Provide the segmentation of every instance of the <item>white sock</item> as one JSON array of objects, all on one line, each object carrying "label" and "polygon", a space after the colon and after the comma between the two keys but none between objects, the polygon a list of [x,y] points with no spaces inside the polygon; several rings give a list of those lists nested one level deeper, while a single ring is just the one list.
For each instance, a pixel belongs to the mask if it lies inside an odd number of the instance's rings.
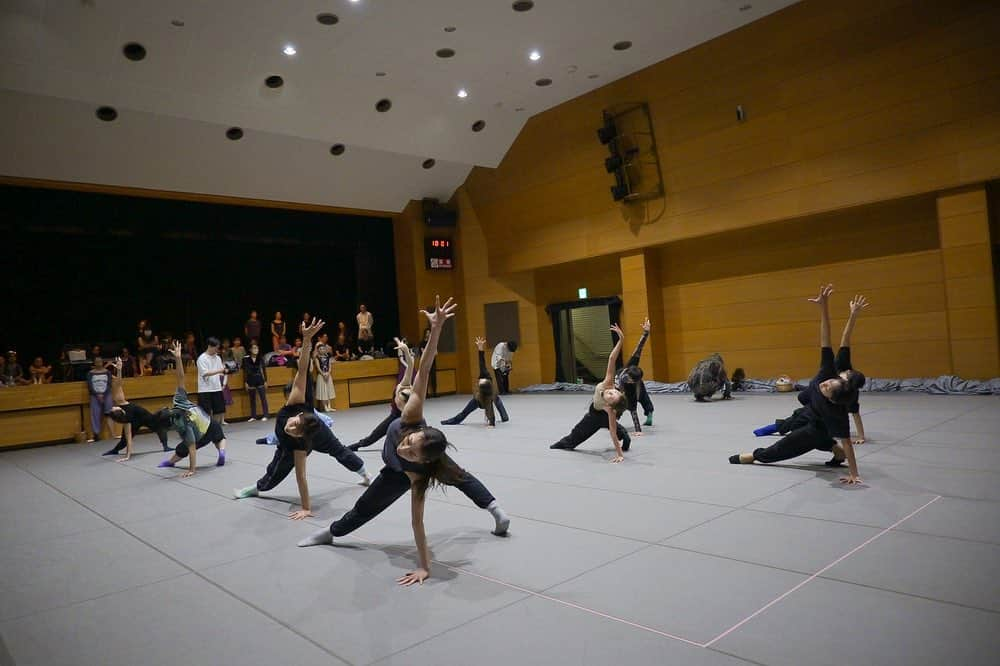
[{"label": "white sock", "polygon": [[499,506],[496,500],[494,499],[486,509],[495,519],[495,529],[492,533],[498,536],[506,534],[511,520]]},{"label": "white sock", "polygon": [[368,486],[372,483],[372,478],[367,471],[364,465],[357,473],[362,479],[362,484],[360,485]]}]

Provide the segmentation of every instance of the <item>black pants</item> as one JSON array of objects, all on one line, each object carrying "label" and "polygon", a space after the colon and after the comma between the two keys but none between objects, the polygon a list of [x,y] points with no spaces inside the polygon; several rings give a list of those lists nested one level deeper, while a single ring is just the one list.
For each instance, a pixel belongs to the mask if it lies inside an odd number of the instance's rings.
[{"label": "black pants", "polygon": [[379,423],[369,435],[359,440],[355,445],[359,448],[369,446],[377,442],[386,436],[389,427],[394,420],[399,418],[399,414],[395,412],[390,412],[383,421]]},{"label": "black pants", "polygon": [[[358,472],[364,465],[363,460],[353,452],[343,446],[339,440],[329,429],[324,426],[327,434],[320,434],[314,439],[312,450],[334,457],[339,463],[352,472]],[[283,447],[279,445],[271,461],[268,465],[263,476],[256,482],[257,489],[261,492],[271,490],[283,481],[294,468],[294,450]]]},{"label": "black pants", "polygon": [[509,379],[510,369],[505,369],[495,368],[494,372],[496,379],[498,391],[499,395],[505,395],[509,394]]},{"label": "black pants", "polygon": [[[595,434],[602,428],[609,428],[607,412],[595,410],[591,405],[586,414],[573,428],[570,433],[559,441],[556,448],[567,449],[574,449]],[[622,425],[616,422],[617,430],[617,436],[625,449],[630,445],[630,437]]]},{"label": "black pants", "polygon": [[769,447],[756,449],[753,453],[754,460],[763,463],[774,463],[798,457],[813,450],[831,451],[834,441],[824,429],[813,424],[809,424],[793,431]]},{"label": "black pants", "polygon": [[[476,399],[472,397],[460,413],[448,420],[449,424],[460,424],[474,411],[481,408]],[[505,408],[499,395],[493,396],[493,403],[500,415],[503,422],[509,421],[509,416]]]},{"label": "black pants", "polygon": [[795,410],[791,416],[786,419],[780,419],[775,422],[778,428],[778,432],[783,435],[788,434],[796,430],[806,426],[810,423],[808,408],[802,407]]},{"label": "black pants", "polygon": [[[198,441],[195,448],[200,449],[210,443],[218,444],[225,439],[223,431],[221,427],[218,423],[213,421],[210,424],[207,431]],[[189,452],[189,446],[188,442],[180,442],[175,449],[175,454],[178,458],[182,459],[188,456]]]},{"label": "black pants", "polygon": [[266,394],[266,386],[260,386],[258,387],[248,387],[250,407],[250,418],[257,418],[257,414],[256,405],[258,396],[259,396],[262,408],[263,416],[267,418],[269,410]]},{"label": "black pants", "polygon": [[[410,489],[410,479],[404,472],[400,472],[384,467],[376,478],[357,501],[354,507],[329,527],[333,536],[342,536],[352,532],[365,524],[385,510]],[[495,499],[486,487],[472,474],[465,472],[463,480],[454,486],[475,503],[479,508],[486,509]]]}]

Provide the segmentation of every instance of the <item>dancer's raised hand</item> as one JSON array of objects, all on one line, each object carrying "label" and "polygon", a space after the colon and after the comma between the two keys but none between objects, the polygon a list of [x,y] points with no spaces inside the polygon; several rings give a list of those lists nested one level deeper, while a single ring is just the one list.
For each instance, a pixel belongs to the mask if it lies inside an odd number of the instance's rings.
[{"label": "dancer's raised hand", "polygon": [[457,304],[453,302],[453,298],[448,298],[446,302],[442,305],[440,301],[440,296],[435,296],[435,305],[433,310],[421,311],[426,316],[431,327],[440,330],[443,326],[446,320],[454,316],[457,309]]},{"label": "dancer's raised hand", "polygon": [[853,315],[870,306],[870,304],[863,295],[856,295],[850,302],[850,313]]},{"label": "dancer's raised hand", "polygon": [[486,343],[486,339],[480,336],[475,338],[474,342],[479,352],[480,351],[484,351]]},{"label": "dancer's raised hand", "polygon": [[821,305],[825,304],[830,296],[833,292],[833,284],[825,284],[827,285],[821,286],[819,294],[816,298],[809,298],[808,301]]}]

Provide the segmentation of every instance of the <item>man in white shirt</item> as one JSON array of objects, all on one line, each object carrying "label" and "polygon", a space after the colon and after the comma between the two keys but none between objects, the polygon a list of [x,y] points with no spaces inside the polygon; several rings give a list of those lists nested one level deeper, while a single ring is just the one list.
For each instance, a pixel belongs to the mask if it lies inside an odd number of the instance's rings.
[{"label": "man in white shirt", "polygon": [[512,354],[517,351],[518,346],[516,341],[499,342],[494,349],[491,360],[491,365],[494,371],[496,377],[498,390],[499,394],[504,395],[509,394],[509,377],[512,367]]},{"label": "man in white shirt", "polygon": [[222,423],[225,413],[225,404],[222,392],[225,372],[224,364],[218,353],[220,341],[214,337],[209,337],[206,341],[207,349],[197,358],[198,390],[198,406],[211,416],[213,421]]},{"label": "man in white shirt", "polygon": [[372,329],[374,321],[373,314],[368,311],[365,304],[361,304],[356,318],[358,326],[358,340],[368,342],[373,339],[373,334]]}]

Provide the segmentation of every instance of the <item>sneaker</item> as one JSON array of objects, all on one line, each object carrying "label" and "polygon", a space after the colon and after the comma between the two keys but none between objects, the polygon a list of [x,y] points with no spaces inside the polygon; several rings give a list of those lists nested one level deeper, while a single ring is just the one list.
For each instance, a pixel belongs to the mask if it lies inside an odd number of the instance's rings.
[{"label": "sneaker", "polygon": [[256,422],[258,419],[254,417],[252,417],[247,419],[247,422]]},{"label": "sneaker", "polygon": [[265,417],[261,417],[260,421],[265,422],[269,420],[267,416],[263,416]]},{"label": "sneaker", "polygon": [[96,439],[90,438],[86,440],[88,444],[89,443],[94,443]]},{"label": "sneaker", "polygon": [[266,437],[264,438],[260,438],[254,441],[258,445],[267,445],[267,439]]}]

